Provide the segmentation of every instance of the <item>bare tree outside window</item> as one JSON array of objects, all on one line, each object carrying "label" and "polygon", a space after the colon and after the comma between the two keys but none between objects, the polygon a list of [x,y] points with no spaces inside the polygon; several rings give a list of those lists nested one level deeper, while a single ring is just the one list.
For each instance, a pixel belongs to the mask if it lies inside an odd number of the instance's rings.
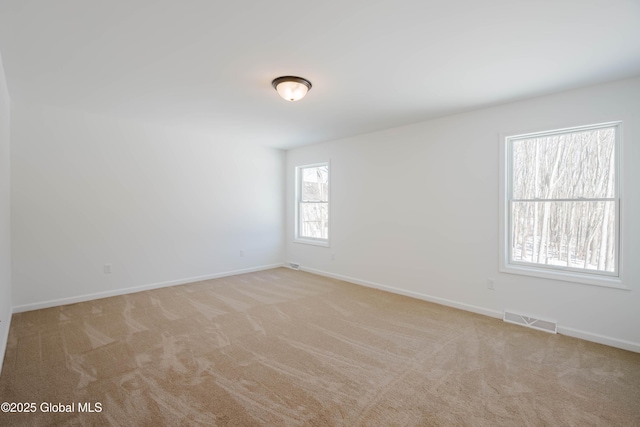
[{"label": "bare tree outside window", "polygon": [[329,216],[329,169],[328,164],[324,164],[299,167],[297,171],[298,181],[298,212],[297,237],[304,239],[328,240]]},{"label": "bare tree outside window", "polygon": [[508,139],[510,158],[510,190],[509,259],[510,263],[535,265],[569,270],[616,275],[618,270],[618,198],[616,136],[618,124],[552,133],[536,134]]}]

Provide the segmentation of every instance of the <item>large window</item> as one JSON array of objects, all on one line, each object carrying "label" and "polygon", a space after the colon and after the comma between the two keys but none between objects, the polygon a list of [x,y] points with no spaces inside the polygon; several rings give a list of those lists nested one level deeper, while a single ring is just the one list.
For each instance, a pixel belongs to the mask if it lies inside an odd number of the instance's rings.
[{"label": "large window", "polygon": [[296,221],[295,239],[300,242],[324,245],[328,245],[329,239],[329,163],[315,164],[296,167]]},{"label": "large window", "polygon": [[620,243],[619,162],[620,140],[620,122],[505,137],[505,157],[504,208],[503,271],[534,275],[595,284],[616,285],[619,281]]}]

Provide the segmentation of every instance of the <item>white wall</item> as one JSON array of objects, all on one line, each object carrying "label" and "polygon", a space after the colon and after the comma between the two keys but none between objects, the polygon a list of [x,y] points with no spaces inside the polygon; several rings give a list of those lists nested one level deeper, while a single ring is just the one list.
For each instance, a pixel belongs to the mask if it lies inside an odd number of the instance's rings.
[{"label": "white wall", "polygon": [[7,342],[11,317],[12,296],[11,277],[11,260],[10,247],[11,243],[10,222],[10,101],[3,66],[2,59],[0,55],[0,371],[1,371]]},{"label": "white wall", "polygon": [[[11,188],[13,295],[14,311],[21,311],[169,284],[180,283],[271,266],[283,262],[284,152],[165,128],[47,107],[28,107],[14,101],[12,108]],[[103,264],[112,264],[112,274],[104,274]]]},{"label": "white wall", "polygon": [[[636,78],[484,109],[384,131],[292,150],[287,153],[287,224],[286,261],[299,263],[304,268],[367,285],[392,288],[396,291],[496,316],[508,309],[558,321],[560,332],[640,352],[640,192],[640,79]],[[498,223],[499,133],[534,131],[611,121],[623,119],[624,248],[625,263],[624,283],[631,291],[498,273]],[[293,243],[293,175],[295,165],[331,160],[331,248]],[[487,278],[495,278],[495,291],[487,290]]]}]

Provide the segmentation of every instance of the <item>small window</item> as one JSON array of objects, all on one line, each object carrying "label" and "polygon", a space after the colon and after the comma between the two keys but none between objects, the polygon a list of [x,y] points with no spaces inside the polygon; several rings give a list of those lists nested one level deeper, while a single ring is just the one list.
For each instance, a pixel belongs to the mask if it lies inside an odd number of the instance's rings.
[{"label": "small window", "polygon": [[505,137],[505,148],[504,217],[502,223],[505,247],[501,256],[503,271],[586,283],[612,285],[620,282],[620,191],[619,178],[620,123],[605,124]]},{"label": "small window", "polygon": [[300,166],[296,168],[296,221],[295,240],[301,242],[328,246],[329,240],[329,163],[322,163],[312,165]]}]

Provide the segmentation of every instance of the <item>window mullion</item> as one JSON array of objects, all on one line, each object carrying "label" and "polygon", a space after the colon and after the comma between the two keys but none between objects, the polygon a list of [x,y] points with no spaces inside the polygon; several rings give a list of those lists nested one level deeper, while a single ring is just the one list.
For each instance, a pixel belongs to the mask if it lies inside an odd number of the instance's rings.
[{"label": "window mullion", "polygon": [[585,198],[563,199],[550,199],[536,198],[534,199],[511,199],[512,202],[614,202],[618,199],[614,198]]}]

